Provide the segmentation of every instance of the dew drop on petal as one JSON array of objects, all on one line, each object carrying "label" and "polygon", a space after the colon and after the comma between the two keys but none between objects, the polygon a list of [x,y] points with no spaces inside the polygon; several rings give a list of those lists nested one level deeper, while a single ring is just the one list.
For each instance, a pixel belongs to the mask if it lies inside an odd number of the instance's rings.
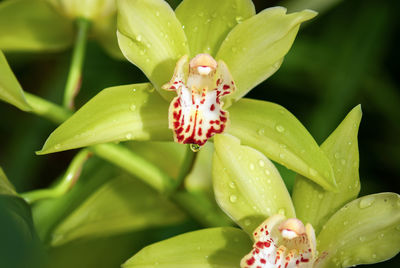
[{"label": "dew drop on petal", "polygon": [[201,148],[202,147],[197,144],[190,144],[190,148],[193,152],[197,152],[200,151]]},{"label": "dew drop on petal", "polygon": [[263,160],[259,160],[259,162],[258,162],[260,167],[264,167],[265,166],[265,162]]},{"label": "dew drop on petal", "polygon": [[264,135],[265,130],[263,129],[259,129],[257,132],[258,135]]},{"label": "dew drop on petal", "polygon": [[229,184],[229,187],[233,189],[237,186],[235,184],[232,180]]},{"label": "dew drop on petal", "polygon": [[128,140],[132,138],[132,134],[131,133],[127,133],[125,137],[127,138],[125,139],[129,139]]},{"label": "dew drop on petal", "polygon": [[57,150],[61,148],[61,144],[57,144],[54,146],[55,147],[53,148]]},{"label": "dew drop on petal", "polygon": [[315,169],[311,168],[309,168],[309,174],[314,177],[318,175],[318,173]]},{"label": "dew drop on petal", "polygon": [[361,209],[369,207],[374,203],[375,199],[373,196],[366,196],[362,198],[361,198],[359,202],[359,206]]},{"label": "dew drop on petal", "polygon": [[282,125],[276,125],[275,130],[276,128],[276,131],[280,132],[278,133],[282,133],[286,130],[285,129]]},{"label": "dew drop on petal", "polygon": [[249,166],[250,170],[252,170],[252,172],[255,168],[254,164],[252,163],[251,162]]},{"label": "dew drop on petal", "polygon": [[231,195],[229,198],[229,199],[231,203],[235,203],[237,200],[237,196],[235,195]]},{"label": "dew drop on petal", "polygon": [[136,109],[136,105],[134,104],[133,103],[130,107],[130,108],[131,111],[135,111]]}]

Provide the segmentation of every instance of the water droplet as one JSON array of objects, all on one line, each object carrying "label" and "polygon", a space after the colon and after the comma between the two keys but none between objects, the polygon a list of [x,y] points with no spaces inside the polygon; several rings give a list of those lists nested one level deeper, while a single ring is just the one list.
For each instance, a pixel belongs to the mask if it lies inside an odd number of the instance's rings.
[{"label": "water droplet", "polygon": [[375,199],[373,196],[366,196],[362,198],[359,202],[359,206],[361,209],[369,207],[374,203]]},{"label": "water droplet", "polygon": [[281,133],[285,131],[285,128],[281,125],[276,125],[275,129],[279,132]]},{"label": "water droplet", "polygon": [[134,104],[133,103],[130,107],[130,108],[131,111],[135,111],[136,109],[136,105]]},{"label": "water droplet", "polygon": [[143,49],[142,50],[141,49],[139,53],[141,54],[139,55],[144,55],[146,52],[147,51]]},{"label": "water droplet", "polygon": [[204,24],[207,24],[211,22],[211,19],[208,19],[204,21]]},{"label": "water droplet", "polygon": [[285,158],[285,154],[281,153],[280,152],[279,156],[282,160],[283,159]]},{"label": "water droplet", "polygon": [[285,209],[282,208],[278,210],[278,214],[283,215],[285,215]]},{"label": "water droplet", "polygon": [[156,13],[157,18],[160,14],[160,12],[158,10]]},{"label": "water droplet", "polygon": [[372,258],[374,259],[378,256],[376,254],[372,254]]},{"label": "water droplet", "polygon": [[141,35],[137,35],[136,38],[136,39],[139,43],[140,41],[141,43],[142,37]]},{"label": "water droplet", "polygon": [[251,162],[249,166],[250,170],[252,170],[252,172],[255,168],[254,164],[252,163]]},{"label": "water droplet", "polygon": [[237,200],[237,196],[235,195],[231,195],[229,198],[230,202],[235,203]]},{"label": "water droplet", "polygon": [[384,233],[380,233],[382,234],[379,234],[378,238],[381,239],[385,238],[384,237]]},{"label": "water droplet", "polygon": [[55,147],[53,148],[57,150],[61,148],[61,144],[57,144],[54,146]]},{"label": "water droplet", "polygon": [[125,137],[126,137],[126,139],[130,140],[132,138],[132,134],[131,133],[127,133]]},{"label": "water droplet", "polygon": [[229,184],[229,187],[233,189],[237,186],[235,184],[232,180]]},{"label": "water droplet", "polygon": [[344,221],[343,224],[343,225],[347,225],[348,223],[348,221]]},{"label": "water droplet", "polygon": [[309,174],[314,177],[318,175],[318,173],[315,169],[311,168],[309,168]]},{"label": "water droplet", "polygon": [[242,16],[238,16],[235,18],[237,23],[240,24],[243,20],[244,18]]},{"label": "water droplet", "polygon": [[338,159],[340,158],[340,153],[338,152],[337,151],[334,155],[335,158]]},{"label": "water droplet", "polygon": [[361,242],[365,241],[366,237],[365,239],[365,236],[360,236],[359,239]]},{"label": "water droplet", "polygon": [[251,224],[251,220],[250,219],[246,219],[244,222],[244,223],[245,226],[249,226]]},{"label": "water droplet", "polygon": [[288,147],[284,144],[281,144],[279,145],[281,149],[286,149]]},{"label": "water droplet", "polygon": [[281,108],[279,109],[279,113],[283,115],[285,112],[285,110]]},{"label": "water droplet", "polygon": [[201,148],[202,147],[197,144],[190,144],[190,148],[193,152],[197,152],[200,151]]},{"label": "water droplet", "polygon": [[136,92],[136,88],[133,88],[132,91],[135,92]]},{"label": "water droplet", "polygon": [[319,195],[318,193],[318,198],[321,199],[323,198],[323,194],[321,192]]},{"label": "water droplet", "polygon": [[350,147],[352,144],[352,142],[350,141],[347,143]]},{"label": "water droplet", "polygon": [[260,167],[264,167],[265,166],[265,162],[263,160],[259,160],[259,162],[258,162]]},{"label": "water droplet", "polygon": [[270,184],[271,183],[271,179],[267,179],[267,183]]},{"label": "water droplet", "polygon": [[349,267],[351,262],[351,260],[349,259],[345,259],[346,260],[343,260],[341,265],[343,266],[341,267]]},{"label": "water droplet", "polygon": [[263,129],[259,129],[257,132],[258,135],[264,135],[265,130]]},{"label": "water droplet", "polygon": [[148,58],[147,57],[146,62],[150,62],[150,59]]}]

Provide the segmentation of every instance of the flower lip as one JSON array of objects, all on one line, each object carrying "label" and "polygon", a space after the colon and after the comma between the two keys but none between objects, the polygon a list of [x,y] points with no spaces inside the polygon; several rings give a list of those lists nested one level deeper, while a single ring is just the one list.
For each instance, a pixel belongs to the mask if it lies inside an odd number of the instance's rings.
[{"label": "flower lip", "polygon": [[195,75],[208,76],[214,74],[216,70],[218,65],[214,58],[208,54],[204,53],[200,54],[199,54],[192,59],[189,64],[190,70],[189,70],[191,74]]},{"label": "flower lip", "polygon": [[278,228],[284,238],[289,239],[289,240],[297,237],[302,235],[306,233],[305,227],[303,223],[299,220],[295,218],[291,218],[284,221],[280,224]]}]

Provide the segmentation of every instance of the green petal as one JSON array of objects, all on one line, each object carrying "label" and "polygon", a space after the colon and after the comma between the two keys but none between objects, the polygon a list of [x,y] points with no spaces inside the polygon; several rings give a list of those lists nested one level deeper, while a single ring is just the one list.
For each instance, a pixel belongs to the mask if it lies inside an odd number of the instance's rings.
[{"label": "green petal", "polygon": [[17,194],[14,187],[9,181],[2,168],[0,166],[0,194],[5,195],[17,195]]},{"label": "green petal", "polygon": [[215,56],[221,44],[224,40],[231,29],[239,23],[255,14],[254,4],[249,0],[204,0],[200,1],[196,0],[185,0],[176,8],[176,15],[182,24],[189,43],[191,58],[201,53],[207,53],[213,56]]},{"label": "green petal", "polygon": [[180,235],[151,245],[144,248],[122,265],[122,268],[143,267],[176,268],[199,267],[205,268],[219,267],[224,268],[239,267],[240,259],[251,250],[251,242],[247,234],[239,229],[228,227],[217,228],[205,229]]},{"label": "green petal", "polygon": [[292,170],[307,177],[328,190],[333,191],[337,189],[332,168],[329,160],[303,125],[288,111],[280,105],[269,102],[246,99],[242,99],[229,108],[231,125],[227,130],[227,132],[239,138],[244,145],[250,146],[264,153],[267,157]]},{"label": "green petal", "polygon": [[10,51],[56,51],[64,49],[71,45],[73,38],[73,23],[59,14],[44,1],[34,0],[15,0],[13,1],[5,1],[0,4],[0,49]]},{"label": "green petal", "polygon": [[101,45],[109,55],[116,59],[120,60],[125,59],[119,47],[116,33],[117,29],[117,18],[116,14],[106,18],[102,20],[97,21],[93,26],[94,35]]},{"label": "green petal", "polygon": [[124,0],[118,0],[118,31],[117,33],[119,45],[123,53],[128,60],[140,68],[154,85],[161,95],[169,100],[172,99],[173,94],[161,89],[161,86],[169,81],[173,74],[175,66],[179,58],[185,54],[189,54],[189,50],[185,34],[180,23],[176,17],[174,12],[168,4],[162,0],[136,0],[132,1]]},{"label": "green petal", "polygon": [[316,16],[316,12],[309,10],[305,10],[297,13],[285,14],[287,9],[280,7],[273,7],[265,10],[238,25],[230,32],[217,54],[217,59],[222,59],[227,64],[236,83],[237,91],[227,97],[226,104],[228,105],[244,96],[250,90],[273,74],[280,66],[284,57],[289,50],[295,38],[301,23],[310,19]]},{"label": "green petal", "polygon": [[202,146],[200,151],[195,154],[197,154],[196,159],[194,165],[192,169],[185,179],[185,187],[190,191],[197,191],[212,192],[212,162],[211,160],[213,155],[214,149],[213,143],[209,142]]},{"label": "green petal", "polygon": [[293,192],[293,202],[296,209],[297,217],[304,222],[310,222],[318,234],[322,226],[329,218],[334,213],[345,204],[357,197],[360,189],[359,175],[358,171],[359,165],[359,158],[357,136],[359,126],[362,114],[360,104],[351,111],[337,128],[320,147],[328,157],[333,167],[336,181],[339,189],[338,193],[327,192],[316,184],[300,176],[297,176]]},{"label": "green petal", "polygon": [[381,193],[362,197],[346,205],[330,218],[322,230],[318,237],[318,250],[321,254],[328,253],[327,257],[322,260],[322,267],[348,267],[360,264],[367,264],[380,262],[388,259],[396,255],[400,249],[400,195],[393,193]]},{"label": "green petal", "polygon": [[217,135],[214,140],[215,150],[213,161],[213,182],[216,199],[221,208],[245,230],[250,234],[267,218],[272,215],[280,213],[290,217],[295,217],[295,211],[289,194],[279,173],[271,161],[258,151],[250,147],[240,145],[240,140],[230,135]]},{"label": "green petal", "polygon": [[168,103],[163,100],[150,84],[146,83],[113,87],[104,89],[87,103],[72,116],[55,130],[49,137],[41,150],[37,154],[44,154],[87,146],[100,143],[104,143],[113,141],[136,140],[172,140],[172,134],[168,127]]},{"label": "green petal", "polygon": [[181,222],[185,217],[174,205],[147,186],[137,180],[125,175],[123,175],[109,181],[95,192],[76,209],[53,231],[51,245],[56,246],[78,239],[101,237],[114,235],[160,226],[175,224]]},{"label": "green petal", "polygon": [[0,49],[0,71],[1,75],[0,82],[0,99],[13,105],[24,111],[28,111],[31,109],[28,103],[26,102],[23,91],[19,83],[13,73],[4,55]]}]

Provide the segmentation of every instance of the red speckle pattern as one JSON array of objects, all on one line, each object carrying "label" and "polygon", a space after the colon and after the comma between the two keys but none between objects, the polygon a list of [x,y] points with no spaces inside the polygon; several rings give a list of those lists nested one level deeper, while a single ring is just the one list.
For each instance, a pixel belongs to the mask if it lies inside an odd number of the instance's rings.
[{"label": "red speckle pattern", "polygon": [[295,268],[299,267],[304,268],[312,268],[314,263],[314,258],[312,254],[311,245],[306,233],[290,240],[283,237],[278,229],[279,221],[274,221],[278,217],[272,216],[262,224],[253,232],[254,239],[253,250],[243,258],[240,264],[242,268],[255,268],[259,267],[264,268]]},{"label": "red speckle pattern", "polygon": [[[200,146],[204,145],[213,135],[221,133],[225,130],[228,119],[228,112],[222,109],[223,102],[221,100],[222,97],[231,93],[235,90],[235,85],[228,71],[224,69],[218,73],[219,68],[207,81],[215,81],[212,88],[204,87],[198,87],[191,85],[190,89],[185,82],[189,79],[191,75],[189,71],[189,78],[184,78],[184,71],[177,68],[185,68],[182,62],[178,62],[172,81],[163,88],[170,91],[176,91],[178,96],[173,99],[169,108],[169,127],[173,130],[174,136],[174,140],[179,143],[186,144],[196,144]],[[215,80],[214,75],[219,77]],[[222,68],[227,68],[224,64]]]}]

